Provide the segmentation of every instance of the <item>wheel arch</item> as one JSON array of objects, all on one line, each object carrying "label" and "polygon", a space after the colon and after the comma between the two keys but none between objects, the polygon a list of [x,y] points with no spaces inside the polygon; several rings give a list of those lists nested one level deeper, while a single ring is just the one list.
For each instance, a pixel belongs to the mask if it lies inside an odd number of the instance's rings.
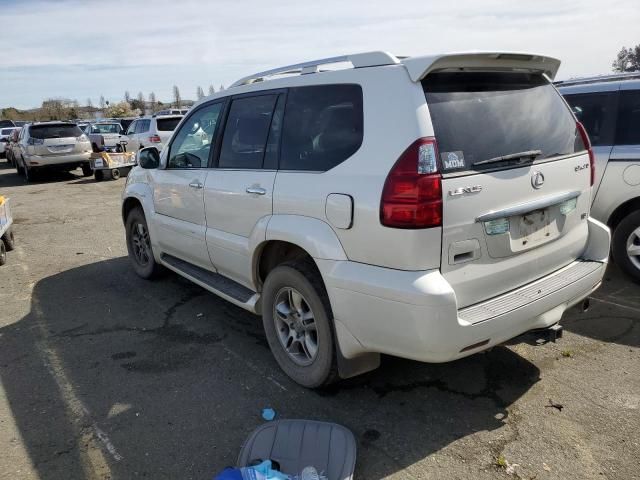
[{"label": "wheel arch", "polygon": [[640,210],[640,197],[635,197],[626,201],[617,207],[609,217],[607,224],[611,229],[613,231],[624,218],[628,215],[635,211]]}]

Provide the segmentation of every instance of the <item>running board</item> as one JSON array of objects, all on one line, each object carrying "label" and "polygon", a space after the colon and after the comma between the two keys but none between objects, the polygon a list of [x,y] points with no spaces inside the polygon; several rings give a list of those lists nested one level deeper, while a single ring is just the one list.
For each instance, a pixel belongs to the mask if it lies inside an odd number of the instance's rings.
[{"label": "running board", "polygon": [[259,297],[257,293],[235,281],[218,273],[212,272],[192,264],[188,262],[168,254],[162,252],[161,257],[162,262],[169,268],[179,274],[191,280],[206,289],[230,301],[235,304],[252,312],[257,313],[256,308],[256,304]]}]

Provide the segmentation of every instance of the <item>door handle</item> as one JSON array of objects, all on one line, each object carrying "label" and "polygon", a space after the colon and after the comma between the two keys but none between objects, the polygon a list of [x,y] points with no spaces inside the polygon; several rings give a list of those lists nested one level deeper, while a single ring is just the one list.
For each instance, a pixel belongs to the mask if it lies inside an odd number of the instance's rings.
[{"label": "door handle", "polygon": [[189,186],[196,189],[201,189],[203,188],[203,184],[198,181],[194,181],[190,183],[189,182]]},{"label": "door handle", "polygon": [[259,187],[249,187],[246,189],[246,193],[253,194],[261,195],[265,195],[266,193],[266,189]]}]

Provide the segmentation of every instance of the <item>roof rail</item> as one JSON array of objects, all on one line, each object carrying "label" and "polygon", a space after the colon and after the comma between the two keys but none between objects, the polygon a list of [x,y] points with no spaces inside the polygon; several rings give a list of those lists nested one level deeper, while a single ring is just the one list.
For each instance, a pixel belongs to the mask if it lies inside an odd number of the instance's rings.
[{"label": "roof rail", "polygon": [[603,82],[611,82],[625,80],[640,79],[640,72],[627,72],[623,73],[593,76],[591,77],[577,78],[559,81],[554,82],[554,85],[561,86],[575,85],[596,83]]},{"label": "roof rail", "polygon": [[298,74],[302,75],[316,73],[320,72],[320,66],[325,65],[346,62],[352,63],[353,68],[358,68],[399,64],[398,58],[388,52],[380,51],[368,52],[327,58],[291,65],[281,67],[274,69],[261,72],[242,78],[231,85],[229,88],[265,81],[269,77],[280,75],[293,74]]}]

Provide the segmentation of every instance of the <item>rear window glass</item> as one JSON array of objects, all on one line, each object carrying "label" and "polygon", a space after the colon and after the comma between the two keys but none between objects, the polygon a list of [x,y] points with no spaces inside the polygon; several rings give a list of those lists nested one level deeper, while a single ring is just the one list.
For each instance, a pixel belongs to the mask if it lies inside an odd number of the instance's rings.
[{"label": "rear window glass", "polygon": [[157,119],[157,129],[160,131],[173,131],[179,123],[183,117],[177,117],[174,118]]},{"label": "rear window glass", "polygon": [[29,128],[29,135],[34,138],[42,139],[53,138],[62,138],[77,137],[81,136],[83,132],[75,125],[62,124],[58,125],[34,125]]},{"label": "rear window glass", "polygon": [[[559,94],[546,78],[539,74],[502,72],[442,72],[429,74],[422,82],[431,116],[439,149],[443,171],[496,168],[510,166],[521,159],[548,158],[585,150],[577,130],[574,118]],[[516,157],[503,161],[498,159],[506,155]],[[490,163],[478,164],[489,159]]]},{"label": "rear window glass", "polygon": [[591,142],[594,146],[613,145],[614,141],[614,133],[616,117],[616,96],[617,92],[603,92],[597,93],[566,95],[565,97],[572,109],[576,117],[584,126],[590,138]]},{"label": "rear window glass", "polygon": [[640,145],[640,91],[620,91],[620,106],[617,124],[616,143],[620,145]]},{"label": "rear window glass", "polygon": [[15,129],[11,128],[7,128],[9,129],[4,129],[0,130],[0,135],[6,136],[10,135],[13,131]]},{"label": "rear window glass", "polygon": [[360,148],[363,138],[363,120],[362,91],[359,85],[343,84],[291,88],[288,95],[285,111],[282,139],[282,151],[279,169],[286,170],[327,171],[341,163],[351,156]]},{"label": "rear window glass", "polygon": [[0,128],[5,127],[10,127],[14,126],[14,122],[9,120],[0,120]]},{"label": "rear window glass", "polygon": [[91,134],[107,134],[111,133],[115,134],[120,133],[122,127],[118,124],[97,124],[91,126]]}]

